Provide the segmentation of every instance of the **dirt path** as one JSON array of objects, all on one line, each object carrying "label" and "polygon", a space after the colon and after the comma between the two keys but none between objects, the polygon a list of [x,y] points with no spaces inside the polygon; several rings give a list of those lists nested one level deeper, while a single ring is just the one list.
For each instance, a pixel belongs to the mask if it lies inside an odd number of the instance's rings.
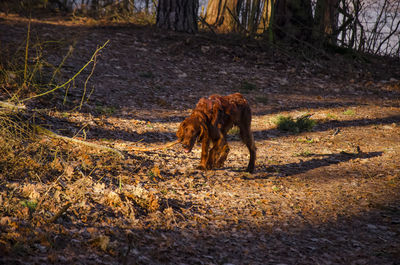
[{"label": "dirt path", "polygon": [[[63,105],[64,92],[51,96],[55,107],[46,112],[43,124],[58,133],[117,148],[129,146],[156,146],[174,140],[177,127],[200,97],[215,93],[224,94],[241,91],[250,102],[253,110],[253,129],[258,151],[255,174],[244,173],[248,158],[247,150],[235,133],[229,136],[231,151],[224,168],[205,172],[196,169],[200,154],[199,147],[188,155],[178,148],[149,152],[126,152],[126,158],[120,161],[92,150],[71,149],[81,158],[61,165],[66,169],[58,182],[27,179],[8,183],[1,188],[0,202],[17,207],[14,212],[4,206],[0,218],[0,263],[15,264],[55,263],[60,264],[195,264],[400,264],[400,170],[399,166],[400,142],[400,77],[371,64],[362,70],[343,60],[320,63],[293,58],[283,52],[260,50],[252,42],[235,43],[222,37],[216,40],[204,33],[195,36],[161,32],[154,28],[133,26],[102,26],[94,27],[66,22],[32,23],[32,32],[41,39],[62,41],[58,49],[45,51],[47,60],[56,66],[73,43],[74,51],[64,64],[63,77],[72,76],[89,58],[96,47],[109,39],[110,43],[102,52],[88,86],[93,92],[81,111],[71,110],[81,100],[83,79],[68,91],[67,103]],[[279,114],[297,117],[309,112],[319,124],[309,133],[291,134],[278,131],[272,120]],[[5,47],[11,43],[22,43],[26,33],[26,21],[2,16],[0,20],[0,41]],[[18,203],[35,192],[46,200],[31,220]],[[45,225],[41,217],[57,212],[68,201],[74,203],[58,221]],[[7,174],[0,174],[3,183],[10,180]],[[51,184],[58,188],[47,193]],[[47,99],[35,105],[49,104]]]}]

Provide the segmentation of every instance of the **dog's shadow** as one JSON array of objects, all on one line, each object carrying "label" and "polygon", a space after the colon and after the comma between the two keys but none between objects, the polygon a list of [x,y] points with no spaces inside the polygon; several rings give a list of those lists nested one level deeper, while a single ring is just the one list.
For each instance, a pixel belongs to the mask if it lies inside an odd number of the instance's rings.
[{"label": "dog's shadow", "polygon": [[[315,157],[315,158],[305,161],[301,161],[297,163],[291,163],[279,165],[257,165],[253,174],[245,174],[242,178],[248,179],[267,178],[272,175],[278,173],[282,176],[287,176],[299,174],[318,168],[341,163],[356,159],[367,159],[375,157],[381,156],[383,152],[370,152],[366,153],[362,152],[358,153],[353,153],[339,152],[341,153],[329,154],[315,154],[310,156]],[[245,167],[240,168],[234,167],[225,167],[217,170],[227,170],[235,172],[240,172],[245,173]]]}]

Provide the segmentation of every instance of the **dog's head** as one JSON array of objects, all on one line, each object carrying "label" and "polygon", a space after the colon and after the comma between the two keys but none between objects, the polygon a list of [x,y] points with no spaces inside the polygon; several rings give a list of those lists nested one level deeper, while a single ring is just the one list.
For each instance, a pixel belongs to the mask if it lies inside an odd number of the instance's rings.
[{"label": "dog's head", "polygon": [[201,120],[197,118],[199,117],[193,116],[191,116],[187,118],[181,123],[177,132],[178,141],[181,143],[184,149],[187,153],[191,151],[197,139],[202,139],[202,138],[204,134],[204,125],[203,127]]}]

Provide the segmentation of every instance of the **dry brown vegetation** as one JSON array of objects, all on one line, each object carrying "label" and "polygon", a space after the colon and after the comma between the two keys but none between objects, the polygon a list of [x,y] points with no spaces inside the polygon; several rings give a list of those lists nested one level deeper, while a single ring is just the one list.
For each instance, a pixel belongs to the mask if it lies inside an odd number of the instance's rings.
[{"label": "dry brown vegetation", "polygon": [[[33,20],[31,27],[31,43],[40,42],[44,48],[41,58],[49,64],[43,64],[37,82],[51,78],[47,73],[60,63],[71,48],[72,52],[57,75],[57,81],[66,80],[75,74],[90,58],[96,47],[110,40],[98,59],[95,71],[87,84],[89,98],[79,110],[84,83],[91,70],[86,69],[67,91],[63,90],[26,102],[28,111],[1,116],[0,159],[0,264],[337,264],[398,264],[400,257],[400,172],[399,165],[400,143],[400,63],[389,58],[363,57],[357,54],[335,55],[316,50],[299,52],[278,47],[270,48],[263,44],[230,36],[188,35],[160,31],[154,28],[131,25],[91,24],[53,20]],[[131,146],[156,147],[176,139],[175,134],[178,125],[190,112],[200,97],[214,93],[225,94],[241,91],[249,101],[253,110],[253,129],[258,151],[255,174],[246,173],[247,150],[233,130],[229,136],[231,151],[223,169],[208,171],[195,170],[201,153],[198,147],[190,154],[183,153],[177,145],[170,149],[147,152],[123,151],[124,159],[110,152],[34,133],[31,126],[36,124],[62,135],[121,150],[128,150]],[[23,53],[28,20],[12,15],[0,15],[0,32],[2,77],[0,100],[7,100],[18,88],[19,70],[10,70],[8,59]],[[317,123],[312,131],[295,134],[278,131],[273,121],[278,115],[298,117],[308,113]],[[30,97],[46,88],[27,86],[20,91],[20,98]],[[31,63],[35,62],[35,47],[31,46]],[[9,123],[24,125],[18,130]]]}]

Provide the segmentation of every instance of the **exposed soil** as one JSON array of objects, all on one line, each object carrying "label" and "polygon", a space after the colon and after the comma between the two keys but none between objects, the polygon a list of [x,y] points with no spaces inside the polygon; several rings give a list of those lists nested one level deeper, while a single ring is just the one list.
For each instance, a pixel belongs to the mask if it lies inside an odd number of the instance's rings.
[{"label": "exposed soil", "polygon": [[[42,109],[35,122],[59,134],[122,150],[132,147],[156,147],[176,139],[175,133],[180,122],[189,115],[199,98],[213,94],[243,93],[251,104],[253,115],[252,128],[258,149],[255,174],[244,173],[248,160],[248,151],[233,130],[229,137],[231,151],[223,169],[205,171],[196,170],[200,155],[199,147],[187,155],[178,145],[168,149],[148,152],[125,151],[123,160],[110,153],[43,136],[37,140],[43,150],[49,149],[51,155],[44,157],[34,170],[27,168],[16,175],[6,171],[6,161],[0,164],[0,263],[7,264],[330,264],[400,264],[400,62],[393,59],[348,57],[314,50],[310,54],[269,47],[264,43],[240,39],[234,36],[215,36],[204,33],[193,35],[160,31],[150,26],[95,24],[52,19],[44,21],[34,20],[31,26],[31,38],[49,42],[43,55],[50,64],[58,65],[72,45],[73,53],[63,64],[61,80],[66,80],[75,74],[90,58],[96,47],[110,40],[97,59],[95,70],[87,85],[88,101],[79,109],[85,79],[91,70],[85,70],[72,87],[26,103],[30,109]],[[28,21],[17,16],[0,16],[0,41],[3,54],[24,45]],[[293,134],[278,131],[272,119],[280,114],[298,117],[307,113],[318,122],[311,132]],[[34,211],[27,204],[28,200],[40,202]],[[37,153],[39,149],[32,149],[18,154]],[[58,212],[62,214],[58,219],[50,220]],[[2,90],[2,101],[8,97]]]}]

